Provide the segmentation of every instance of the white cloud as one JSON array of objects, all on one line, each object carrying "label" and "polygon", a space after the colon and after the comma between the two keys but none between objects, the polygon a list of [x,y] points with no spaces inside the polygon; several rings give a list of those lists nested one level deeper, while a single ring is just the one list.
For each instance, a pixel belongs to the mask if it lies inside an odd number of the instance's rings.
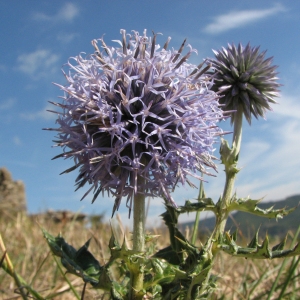
[{"label": "white cloud", "polygon": [[263,155],[265,155],[267,150],[269,150],[271,146],[269,142],[259,140],[254,137],[254,139],[246,144],[247,145],[243,145],[243,150],[245,149],[247,152],[247,156],[243,158],[243,165],[239,167],[246,167],[252,163],[256,160]]},{"label": "white cloud", "polygon": [[53,53],[49,50],[44,49],[40,49],[30,53],[25,53],[18,56],[17,61],[18,64],[17,69],[26,74],[30,75],[34,79],[39,79],[46,76],[50,73],[54,73],[56,70],[57,61],[59,60],[59,56]]},{"label": "white cloud", "polygon": [[65,44],[70,43],[74,38],[78,37],[78,34],[76,33],[61,33],[57,35],[57,40]]},{"label": "white cloud", "polygon": [[286,10],[282,5],[276,5],[273,7],[268,9],[254,10],[248,10],[232,11],[226,14],[215,17],[212,23],[208,24],[203,31],[210,34],[218,34],[222,32],[241,27],[260,20],[271,16]]},{"label": "white cloud", "polygon": [[72,3],[66,3],[58,12],[56,16],[60,20],[72,21],[79,13],[79,10],[77,6]]},{"label": "white cloud", "polygon": [[277,119],[281,117],[295,118],[299,120],[300,120],[300,96],[295,96],[284,94],[282,94],[280,98],[280,99],[277,100],[279,103],[273,106],[274,113],[270,114],[269,120],[270,119]]},{"label": "white cloud", "polygon": [[[262,149],[256,149],[251,146],[252,142],[246,143],[243,148],[243,152],[241,158],[240,166],[245,166],[238,175],[237,185],[238,195],[244,197],[249,195],[255,198],[266,196],[266,200],[273,200],[282,199],[290,195],[300,193],[299,179],[300,177],[300,155],[299,157],[300,139],[299,135],[300,129],[300,120],[286,118],[282,118],[270,122],[270,126],[260,137],[262,145],[266,143],[265,140],[269,140],[268,146],[261,152]],[[257,152],[259,155],[253,155],[253,152]]]},{"label": "white cloud", "polygon": [[0,103],[0,111],[3,110],[7,110],[13,107],[16,101],[14,101],[16,100],[12,98],[8,98],[8,99],[1,102]]},{"label": "white cloud", "polygon": [[34,112],[28,113],[30,112],[25,113],[21,113],[20,116],[23,119],[31,121],[39,119],[48,120],[55,120],[57,117],[57,115],[48,111],[49,110],[55,111],[55,107],[52,104],[48,103],[42,110]]},{"label": "white cloud", "polygon": [[69,22],[73,21],[75,17],[79,14],[79,8],[75,5],[72,3],[67,3],[59,9],[56,14],[52,15],[48,15],[42,12],[37,12],[33,15],[33,19],[39,21],[47,21],[56,23],[57,22]]}]

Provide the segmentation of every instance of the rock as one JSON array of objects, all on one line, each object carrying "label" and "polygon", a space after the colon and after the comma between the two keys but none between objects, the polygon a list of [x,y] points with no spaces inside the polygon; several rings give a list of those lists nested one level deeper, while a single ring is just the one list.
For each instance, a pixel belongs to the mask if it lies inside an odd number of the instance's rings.
[{"label": "rock", "polygon": [[17,215],[19,213],[27,213],[27,209],[25,193],[25,188],[24,183],[20,180],[14,181],[9,171],[5,168],[0,168],[0,215],[1,221],[8,218],[13,220]]}]

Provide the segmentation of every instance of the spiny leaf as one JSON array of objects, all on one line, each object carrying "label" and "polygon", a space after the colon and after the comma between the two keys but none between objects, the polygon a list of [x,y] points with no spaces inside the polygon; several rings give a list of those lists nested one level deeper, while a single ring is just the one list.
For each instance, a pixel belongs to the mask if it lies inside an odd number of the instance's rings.
[{"label": "spiny leaf", "polygon": [[98,278],[98,282],[97,284],[93,284],[93,287],[97,289],[111,290],[113,282],[110,277],[109,275],[109,271],[107,267],[105,266],[104,266]]},{"label": "spiny leaf", "polygon": [[186,213],[201,211],[211,211],[215,212],[216,211],[216,207],[212,199],[210,198],[201,198],[196,201],[198,202],[192,202],[189,200],[186,201],[184,206],[179,206],[177,209],[177,210],[179,214]]},{"label": "spiny leaf", "polygon": [[261,228],[259,228],[251,241],[248,245],[248,248],[256,248],[258,244],[258,239],[259,229]]},{"label": "spiny leaf", "polygon": [[270,248],[269,250],[269,240],[267,234],[266,236],[262,244],[263,245],[258,245],[256,250],[255,255],[267,258],[272,258],[272,252]]},{"label": "spiny leaf", "polygon": [[300,243],[298,243],[293,249],[287,250],[282,250],[278,251],[278,250],[272,252],[273,254],[273,258],[291,257],[293,257],[297,255],[300,255]]},{"label": "spiny leaf", "polygon": [[85,281],[83,282],[88,282],[95,286],[99,284],[99,277],[103,269],[99,263],[94,257],[88,250],[90,240],[85,243],[78,251],[72,246],[66,243],[64,239],[60,236],[54,237],[46,231],[42,229],[44,235],[50,248],[54,255],[59,256],[63,265],[67,270],[67,271],[80,277]]},{"label": "spiny leaf", "polygon": [[64,253],[71,257],[74,257],[76,253],[76,249],[70,245],[68,245],[60,235],[56,237],[54,237],[47,232],[46,230],[42,229],[43,234],[46,239],[49,246],[54,255],[58,256],[59,257],[63,257]]},{"label": "spiny leaf", "polygon": [[259,216],[269,218],[281,219],[282,218],[295,210],[298,207],[296,207],[289,209],[284,208],[278,209],[273,209],[274,206],[271,207],[267,209],[262,209],[258,207],[258,203],[262,201],[262,199],[256,200],[255,200],[248,198],[240,198],[238,199],[234,198],[236,199],[231,199],[230,205],[228,207],[228,211],[232,211],[236,210],[245,212],[253,214]]},{"label": "spiny leaf", "polygon": [[[190,298],[191,299],[195,299],[195,296],[197,296],[196,291],[196,287],[199,287],[203,285],[204,284],[209,272],[211,268],[211,266],[208,266],[208,267],[204,269],[200,272],[192,277],[192,279],[191,283],[189,287],[188,294]],[[194,294],[193,292],[194,290]]]},{"label": "spiny leaf", "polygon": [[273,245],[272,251],[274,251],[279,250],[277,251],[283,250],[284,247],[286,243],[287,239],[287,235],[286,235],[283,241],[282,241],[278,244],[274,246]]},{"label": "spiny leaf", "polygon": [[257,241],[258,231],[255,236],[249,244],[248,247],[242,247],[237,245],[230,234],[226,232],[222,238],[222,242],[217,246],[222,250],[230,255],[248,258],[257,259],[263,259],[270,258],[268,259],[287,257],[291,257],[295,256],[300,255],[300,244],[298,244],[292,249],[283,250],[286,240],[283,241],[277,245],[272,248],[269,247],[269,240],[267,235],[263,242],[260,246]]},{"label": "spiny leaf", "polygon": [[[165,198],[166,208],[166,212],[161,215],[163,219],[169,230],[169,235],[172,249],[176,252],[172,256],[172,261],[176,255],[181,263],[183,260],[182,252],[183,248],[182,245],[177,241],[182,240],[186,240],[177,228],[178,218],[180,214],[185,213],[201,211],[212,211],[216,213],[217,209],[211,198],[201,198],[195,203],[191,203],[190,201],[186,201],[185,205],[180,207],[176,208],[168,204],[168,202]],[[166,257],[167,261],[169,259]],[[188,245],[188,241],[187,242]]]},{"label": "spiny leaf", "polygon": [[147,277],[145,277],[145,282],[144,286],[146,289],[149,287],[157,284],[162,285],[170,284],[174,279],[176,275],[181,274],[180,278],[185,277],[185,273],[179,270],[179,266],[174,266],[163,260],[156,258],[150,258],[147,263],[147,267],[146,269],[151,272],[149,272]]},{"label": "spiny leaf", "polygon": [[136,251],[132,250],[128,249],[130,250],[122,249],[122,248],[120,249],[113,249],[111,252],[110,262],[112,263],[117,259],[121,259],[125,261],[127,263],[130,261],[134,261],[135,259],[139,257],[139,255]]},{"label": "spiny leaf", "polygon": [[230,252],[233,253],[237,253],[238,249],[238,247],[231,235],[227,232],[226,231],[224,236],[226,243],[230,248]]},{"label": "spiny leaf", "polygon": [[236,241],[237,239],[237,231],[234,231],[234,234],[233,232],[232,237],[233,241]]},{"label": "spiny leaf", "polygon": [[[177,228],[178,216],[183,213],[206,210],[216,211],[215,203],[209,198],[202,198],[199,202],[193,203],[186,201],[185,205],[178,208],[169,205],[165,205],[167,210],[162,216],[169,230],[171,245],[155,254],[152,258],[164,258],[171,268],[172,273],[175,269],[175,276],[172,282],[166,284],[160,281],[162,288],[161,299],[204,299],[201,295],[208,295],[214,284],[211,278],[202,286],[212,265],[210,249],[206,249],[206,246],[199,249],[190,243]],[[180,270],[175,267],[180,265]],[[170,263],[173,263],[177,265],[171,265]]]},{"label": "spiny leaf", "polygon": [[[161,215],[166,224],[169,223],[177,224],[178,222],[178,218],[180,214],[195,212],[200,211],[198,212],[205,211],[211,211],[216,212],[217,210],[216,206],[211,198],[200,198],[196,202],[192,202],[189,200],[186,201],[184,206],[180,206],[176,208],[175,207],[168,204],[165,205],[167,211]],[[165,199],[166,203],[168,202]]]}]

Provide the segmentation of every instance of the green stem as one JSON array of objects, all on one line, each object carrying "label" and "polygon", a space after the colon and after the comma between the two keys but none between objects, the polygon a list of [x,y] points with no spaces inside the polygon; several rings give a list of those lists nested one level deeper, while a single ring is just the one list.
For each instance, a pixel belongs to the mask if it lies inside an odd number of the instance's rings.
[{"label": "green stem", "polygon": [[[145,195],[143,194],[137,193],[134,198],[133,213],[133,250],[139,253],[144,252],[145,246]],[[130,299],[138,300],[143,298],[143,283],[144,277],[142,264],[137,264],[137,268],[132,272],[131,277],[131,287],[132,287]],[[138,186],[143,187],[143,182],[142,178],[138,178]]]},{"label": "green stem", "polygon": [[242,130],[243,110],[242,106],[240,105],[237,110],[234,117],[234,130],[233,134],[232,147],[230,152],[227,156],[223,162],[225,166],[226,180],[224,189],[220,204],[219,205],[219,211],[217,217],[214,237],[217,238],[224,233],[227,220],[228,216],[228,207],[230,203],[232,197],[236,175],[238,171],[237,166],[238,159],[241,145],[242,134]]},{"label": "green stem", "polygon": [[4,252],[2,260],[1,258],[2,263],[1,267],[12,277],[14,278],[16,285],[17,285],[22,298],[25,300],[29,299],[28,298],[23,288],[27,285],[23,279],[16,273],[13,265],[10,259],[8,254],[3,240],[1,234],[0,235],[0,249]]},{"label": "green stem", "polygon": [[133,218],[133,250],[140,252],[144,252],[145,236],[145,195],[141,194],[137,194],[134,199]]},{"label": "green stem", "polygon": [[205,281],[203,283],[199,293],[201,294],[205,289],[208,283],[211,272],[214,262],[215,254],[220,250],[217,248],[219,237],[223,236],[229,212],[228,209],[232,196],[234,185],[236,175],[238,171],[237,166],[238,157],[240,150],[241,141],[242,135],[242,129],[243,109],[240,105],[235,114],[234,123],[234,130],[233,135],[232,146],[230,149],[226,141],[222,141],[220,152],[222,158],[222,162],[225,166],[226,180],[222,196],[217,204],[216,220],[216,224],[213,233],[208,240],[205,248],[212,261],[210,265],[210,269],[207,274]]},{"label": "green stem", "polygon": [[[196,213],[196,216],[194,224],[192,237],[191,242],[194,245],[196,241],[198,230],[199,224],[200,212],[199,209]],[[196,200],[200,201],[201,198],[204,198],[204,192],[203,181],[201,181],[199,190],[198,199]],[[202,175],[203,177],[203,174]]]},{"label": "green stem", "polygon": [[239,155],[241,144],[242,134],[242,130],[243,112],[243,107],[240,105],[238,109],[235,114],[234,123],[234,130],[233,134],[232,147],[235,148],[234,155]]}]

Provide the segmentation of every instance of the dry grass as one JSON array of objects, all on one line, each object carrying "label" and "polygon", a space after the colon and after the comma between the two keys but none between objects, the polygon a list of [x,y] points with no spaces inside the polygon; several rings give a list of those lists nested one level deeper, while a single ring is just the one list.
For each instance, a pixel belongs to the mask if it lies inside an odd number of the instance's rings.
[{"label": "dry grass", "polygon": [[[17,219],[6,222],[0,222],[0,230],[5,246],[17,273],[38,292],[49,299],[76,299],[58,268],[54,259],[42,234],[40,227],[45,228],[50,234],[57,235],[60,231],[67,242],[77,248],[84,244],[89,238],[93,238],[90,246],[90,250],[102,265],[109,257],[107,244],[111,234],[110,225],[102,224],[95,225],[89,228],[77,222],[73,222],[56,224],[50,221],[38,220],[34,221],[27,217],[19,215]],[[218,291],[214,294],[213,299],[267,299],[267,294],[278,273],[282,260],[268,260],[254,261],[228,257],[228,255],[220,254],[215,263],[214,274],[219,276],[218,285]],[[0,299],[6,300],[11,299],[21,299],[13,279],[0,268]],[[169,240],[163,232],[155,228],[151,233],[161,235],[155,242],[157,248],[163,248]],[[108,299],[99,292],[87,286],[84,299]],[[71,274],[66,275],[80,295],[84,285],[81,280]],[[297,277],[289,287],[290,292],[294,289],[293,294],[295,298],[291,297],[282,299],[300,299],[294,295],[300,292]],[[292,260],[288,259],[283,275],[288,273],[289,267]],[[125,233],[130,240],[130,232],[121,228]],[[271,299],[278,299],[278,291]],[[3,252],[0,248],[0,262]],[[122,231],[118,234],[122,238]],[[294,275],[299,274],[299,270]]]},{"label": "dry grass", "polygon": [[[76,248],[81,247],[88,239],[92,238],[89,249],[100,263],[103,264],[109,259],[109,250],[107,245],[111,234],[111,225],[100,223],[90,227],[85,226],[80,222],[55,223],[51,221],[39,220],[33,220],[25,216],[19,215],[18,218],[9,222],[0,222],[0,231],[8,254],[14,266],[17,273],[30,285],[38,292],[45,297],[51,295],[60,294],[49,299],[63,299],[61,300],[75,299],[74,296],[59,270],[56,263],[42,234],[41,228],[43,228],[53,235],[58,235],[60,232],[67,242]],[[0,269],[0,299],[21,299],[16,289],[16,285],[12,277],[5,273],[3,269]],[[85,293],[85,299],[102,299],[102,293],[87,286]],[[68,278],[75,287],[80,295],[84,285],[81,279],[69,273]],[[130,243],[130,232],[120,224],[119,228],[114,226],[116,238],[122,241],[122,237],[124,232]],[[157,247],[163,247],[164,237],[157,237],[156,244]],[[154,230],[154,234],[160,235],[158,230]],[[0,248],[0,262],[3,252]]]}]

